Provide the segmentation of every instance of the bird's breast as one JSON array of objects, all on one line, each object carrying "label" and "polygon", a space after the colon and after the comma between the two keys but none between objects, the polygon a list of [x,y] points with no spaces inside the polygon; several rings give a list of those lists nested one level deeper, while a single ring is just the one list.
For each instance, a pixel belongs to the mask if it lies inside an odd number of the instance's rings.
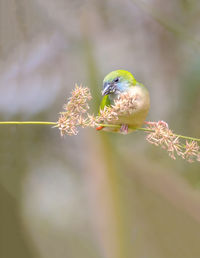
[{"label": "bird's breast", "polygon": [[137,86],[130,87],[128,91],[129,94],[134,97],[135,101],[135,107],[133,110],[132,108],[130,114],[120,115],[118,120],[114,123],[119,124],[128,124],[132,126],[133,127],[140,127],[143,123],[146,118],[147,115],[150,107],[150,101],[149,94],[147,90],[144,86],[136,85]]}]

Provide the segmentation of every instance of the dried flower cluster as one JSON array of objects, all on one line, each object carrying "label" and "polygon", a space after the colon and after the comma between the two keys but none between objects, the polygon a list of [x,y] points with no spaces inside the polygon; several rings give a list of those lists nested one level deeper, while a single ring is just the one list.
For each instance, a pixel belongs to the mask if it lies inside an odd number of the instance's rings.
[{"label": "dried flower cluster", "polygon": [[120,96],[118,99],[114,100],[114,105],[108,106],[104,106],[106,107],[102,110],[100,110],[100,113],[98,117],[97,115],[97,122],[101,122],[105,123],[109,122],[113,122],[117,120],[118,120],[119,116],[123,115],[127,115],[132,113],[136,108],[137,106],[137,101],[136,103],[137,96],[135,95],[131,95],[128,93],[122,93],[124,94],[120,94]]},{"label": "dried flower cluster", "polygon": [[120,98],[114,101],[114,105],[109,106],[105,106],[104,110],[100,110],[99,115],[95,116],[88,113],[89,109],[88,101],[92,99],[90,92],[88,88],[83,88],[81,85],[80,87],[76,85],[74,90],[72,92],[72,96],[68,100],[68,101],[64,106],[64,112],[61,112],[57,125],[60,130],[62,136],[66,134],[69,135],[77,135],[78,131],[78,127],[93,127],[98,126],[99,123],[108,123],[116,121],[120,115],[127,114],[133,112],[131,111],[137,107],[135,102],[136,96],[131,96],[127,93],[121,94]]},{"label": "dried flower cluster", "polygon": [[[77,135],[79,127],[85,128],[86,127],[94,127],[102,125],[106,127],[106,124],[115,124],[115,121],[118,120],[121,115],[132,113],[137,107],[137,101],[138,96],[136,95],[131,96],[130,94],[126,93],[120,95],[120,98],[114,101],[114,105],[108,106],[101,110],[97,116],[91,115],[89,112],[89,108],[88,101],[92,99],[90,92],[88,88],[84,88],[76,85],[74,90],[72,91],[72,95],[64,106],[64,112],[61,112],[57,125],[60,131],[62,136],[66,134],[69,135]],[[186,137],[174,134],[169,128],[167,123],[163,121],[156,122],[146,122],[147,127],[140,129],[147,132],[146,140],[150,143],[162,147],[168,151],[169,155],[172,159],[176,159],[176,155],[181,157],[189,162],[193,162],[195,160],[200,161],[200,148],[197,141],[193,140],[188,141],[188,137]],[[186,141],[184,144],[183,141],[184,138]]]},{"label": "dried flower cluster", "polygon": [[113,122],[117,120],[118,120],[118,114],[113,108],[113,106],[105,106],[104,109],[101,109],[98,116],[96,118],[96,122],[100,123],[104,123]]},{"label": "dried flower cluster", "polygon": [[200,162],[200,153],[199,151],[200,149],[197,141],[192,140],[190,141],[186,141],[184,145],[180,140],[180,136],[177,135],[172,132],[169,128],[167,123],[163,121],[159,121],[157,122],[147,122],[148,126],[149,127],[145,128],[150,130],[146,138],[148,142],[157,146],[160,146],[168,151],[169,155],[172,159],[176,159],[176,154],[189,162],[193,162],[195,159]]},{"label": "dried flower cluster", "polygon": [[115,112],[120,115],[131,114],[137,107],[137,103],[136,101],[138,97],[137,95],[130,95],[130,93],[126,93],[121,94],[119,99],[118,99],[114,101],[114,105],[112,107]]},{"label": "dried flower cluster", "polygon": [[90,92],[88,88],[83,88],[82,86],[78,86],[76,85],[74,90],[72,91],[72,95],[68,100],[68,101],[64,106],[64,112],[61,112],[60,115],[57,125],[60,131],[62,136],[66,134],[71,135],[77,135],[78,131],[78,126],[84,127],[89,124],[90,120],[87,115],[87,112],[89,109],[88,101],[92,99]]}]

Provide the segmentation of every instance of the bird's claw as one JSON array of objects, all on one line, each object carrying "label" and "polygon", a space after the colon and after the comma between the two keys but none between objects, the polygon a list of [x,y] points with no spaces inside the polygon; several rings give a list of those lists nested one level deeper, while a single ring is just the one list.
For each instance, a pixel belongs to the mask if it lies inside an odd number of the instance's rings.
[{"label": "bird's claw", "polygon": [[120,130],[121,133],[124,134],[128,134],[128,125],[126,124],[122,124]]}]

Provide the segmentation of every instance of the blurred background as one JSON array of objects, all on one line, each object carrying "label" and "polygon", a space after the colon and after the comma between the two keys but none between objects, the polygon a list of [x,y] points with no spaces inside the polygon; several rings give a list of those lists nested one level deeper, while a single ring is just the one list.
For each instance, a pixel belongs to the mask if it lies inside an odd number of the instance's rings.
[{"label": "blurred background", "polygon": [[[0,126],[0,258],[135,258],[193,258],[200,257],[200,163],[188,163],[183,160],[171,160],[165,151],[147,143],[144,132],[135,132],[127,136],[98,132],[93,129],[82,129],[78,136],[68,136],[61,138],[58,130],[46,125],[7,126]],[[57,121],[59,113],[76,83],[90,87],[93,97],[92,106],[95,113],[101,97],[102,81],[105,75],[114,69],[124,69],[133,73],[137,79],[148,87],[151,98],[151,108],[148,120],[165,120],[176,133],[200,138],[200,1],[196,0],[122,0],[8,0],[0,0],[0,120],[28,120]]]}]

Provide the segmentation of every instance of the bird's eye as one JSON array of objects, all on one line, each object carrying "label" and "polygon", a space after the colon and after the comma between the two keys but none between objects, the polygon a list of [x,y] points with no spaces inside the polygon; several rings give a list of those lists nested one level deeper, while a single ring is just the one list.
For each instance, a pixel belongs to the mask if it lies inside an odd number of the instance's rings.
[{"label": "bird's eye", "polygon": [[115,80],[114,78],[114,82],[119,82],[119,78],[118,76]]}]

